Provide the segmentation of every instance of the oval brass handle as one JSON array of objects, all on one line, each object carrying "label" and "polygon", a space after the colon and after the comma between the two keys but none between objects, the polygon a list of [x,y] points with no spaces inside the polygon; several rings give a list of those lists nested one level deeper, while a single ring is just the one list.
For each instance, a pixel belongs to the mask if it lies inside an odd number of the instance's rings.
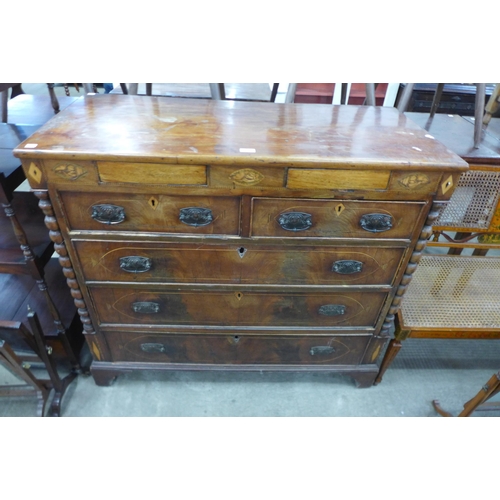
[{"label": "oval brass handle", "polygon": [[158,343],[144,343],[140,346],[142,351],[150,353],[158,352],[165,353],[167,352],[166,346],[164,344]]},{"label": "oval brass handle", "polygon": [[345,314],[346,309],[346,305],[336,304],[328,304],[320,306],[319,311],[318,309],[319,314],[327,316],[336,316]]},{"label": "oval brass handle", "polygon": [[105,224],[119,224],[125,220],[125,210],[123,207],[110,204],[100,204],[91,206],[92,210],[91,217],[98,222]]},{"label": "oval brass handle", "polygon": [[392,223],[393,219],[391,215],[385,214],[375,213],[363,215],[360,220],[360,224],[361,228],[367,231],[376,233],[390,230],[392,227]]},{"label": "oval brass handle", "polygon": [[319,355],[323,355],[330,354],[335,352],[335,348],[331,346],[313,346],[315,347],[311,347],[310,351],[309,351],[311,356]]},{"label": "oval brass handle", "polygon": [[120,264],[119,265],[121,270],[131,273],[140,273],[149,271],[152,267],[152,263],[151,259],[145,257],[137,256],[127,256],[119,259]]},{"label": "oval brass handle", "polygon": [[155,314],[159,312],[160,310],[160,304],[153,302],[136,302],[132,304],[132,308],[135,313],[150,314]]},{"label": "oval brass handle", "polygon": [[280,214],[278,221],[279,224],[284,230],[297,232],[298,231],[308,230],[312,225],[312,215],[307,213],[299,212],[288,212]]},{"label": "oval brass handle", "polygon": [[179,215],[179,220],[183,223],[195,227],[204,226],[210,224],[213,220],[213,215],[211,210],[206,208],[196,207],[188,207],[180,209]]},{"label": "oval brass handle", "polygon": [[363,263],[359,261],[353,260],[340,260],[335,262],[334,262],[332,267],[332,271],[337,273],[346,275],[358,273],[362,271]]}]

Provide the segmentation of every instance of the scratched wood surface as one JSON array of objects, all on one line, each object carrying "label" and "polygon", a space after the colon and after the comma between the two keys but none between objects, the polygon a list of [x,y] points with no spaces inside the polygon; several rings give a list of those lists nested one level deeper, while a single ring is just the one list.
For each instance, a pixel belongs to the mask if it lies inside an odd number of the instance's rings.
[{"label": "scratched wood surface", "polygon": [[154,97],[108,95],[83,96],[60,113],[15,150],[15,154],[21,157],[41,158],[53,156],[57,150],[57,158],[85,159],[98,158],[105,160],[120,159],[133,161],[156,162],[160,159],[166,163],[195,164],[206,163],[229,164],[267,163],[309,167],[316,165],[335,167],[348,165],[352,169],[383,168],[394,166],[457,170],[464,169],[468,166],[439,142],[426,136],[426,132],[394,108],[297,104],[293,105],[205,100],[165,99]]}]

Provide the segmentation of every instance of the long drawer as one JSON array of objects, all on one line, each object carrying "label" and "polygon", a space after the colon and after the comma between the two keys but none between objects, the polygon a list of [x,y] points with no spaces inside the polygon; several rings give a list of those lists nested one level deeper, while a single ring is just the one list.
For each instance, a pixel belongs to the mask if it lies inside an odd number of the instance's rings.
[{"label": "long drawer", "polygon": [[252,284],[299,284],[340,285],[391,284],[404,252],[404,248],[362,247],[289,247],[265,245],[256,246],[241,244],[226,245],[204,244],[199,245],[168,243],[157,244],[137,242],[109,241],[77,241],[73,242],[86,280],[93,281],[197,283]]},{"label": "long drawer", "polygon": [[126,193],[99,193],[60,191],[59,193],[70,229],[77,230],[152,232],[204,234],[220,234],[235,235],[239,234],[240,220],[240,199],[236,197],[182,196],[151,195]]},{"label": "long drawer", "polygon": [[420,202],[384,202],[337,200],[306,200],[271,198],[253,198],[252,226],[251,231],[252,236],[273,237],[292,237],[315,238],[337,237],[342,238],[387,238],[406,239],[410,238],[417,219],[425,204]]},{"label": "long drawer", "polygon": [[[311,336],[303,337],[281,336],[219,335],[157,335],[136,333],[106,332],[104,334],[110,349],[112,361],[117,362],[191,363],[212,364],[360,364],[367,350],[376,350],[380,343],[374,342],[370,336],[363,335],[353,336]],[[372,358],[368,352],[368,359]]]},{"label": "long drawer", "polygon": [[320,326],[374,326],[387,294],[383,292],[295,292],[268,292],[251,290],[239,291],[210,289],[205,291],[195,290],[164,290],[97,287],[89,287],[90,292],[100,323],[143,325],[192,325],[245,326]]}]

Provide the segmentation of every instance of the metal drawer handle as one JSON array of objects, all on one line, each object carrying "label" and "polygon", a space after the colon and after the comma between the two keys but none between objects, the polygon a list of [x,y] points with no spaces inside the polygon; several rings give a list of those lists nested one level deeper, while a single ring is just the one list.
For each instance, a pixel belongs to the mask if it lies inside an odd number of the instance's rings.
[{"label": "metal drawer handle", "polygon": [[152,263],[151,259],[145,257],[137,256],[127,256],[119,259],[120,264],[120,268],[124,271],[131,273],[140,273],[149,271],[152,267]]},{"label": "metal drawer handle", "polygon": [[167,352],[166,346],[160,343],[145,343],[140,346],[142,351],[150,353],[158,352],[165,353]]},{"label": "metal drawer handle", "polygon": [[314,346],[309,351],[311,356],[331,354],[335,352],[335,348],[330,346]]},{"label": "metal drawer handle", "polygon": [[346,310],[346,306],[345,305],[335,304],[325,304],[327,305],[323,305],[318,309],[319,314],[326,316],[333,316],[344,315]]},{"label": "metal drawer handle", "polygon": [[196,207],[188,207],[180,209],[179,220],[183,223],[195,227],[204,226],[210,224],[213,220],[213,215],[211,210],[206,208]]},{"label": "metal drawer handle", "polygon": [[358,273],[362,271],[363,263],[359,261],[353,260],[340,260],[333,263],[332,271],[337,273],[346,275]]},{"label": "metal drawer handle", "polygon": [[152,302],[136,302],[132,304],[132,308],[135,313],[150,314],[155,314],[159,312],[160,310],[160,304]]},{"label": "metal drawer handle", "polygon": [[308,230],[312,225],[312,215],[307,213],[299,212],[288,212],[280,214],[278,221],[279,224],[284,230],[297,232],[298,231]]},{"label": "metal drawer handle", "polygon": [[91,217],[98,222],[105,224],[119,224],[125,220],[125,210],[123,207],[110,204],[100,204],[91,206],[92,210]]},{"label": "metal drawer handle", "polygon": [[377,233],[386,231],[392,229],[392,216],[387,214],[373,213],[371,214],[366,214],[361,217],[360,221],[361,228],[367,231]]}]

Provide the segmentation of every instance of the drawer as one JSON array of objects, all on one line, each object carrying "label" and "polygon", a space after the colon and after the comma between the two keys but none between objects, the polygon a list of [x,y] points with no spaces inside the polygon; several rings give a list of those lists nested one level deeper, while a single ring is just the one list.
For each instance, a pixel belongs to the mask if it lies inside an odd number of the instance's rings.
[{"label": "drawer", "polygon": [[59,195],[71,230],[122,231],[206,234],[224,234],[235,235],[239,234],[240,200],[236,197],[168,196],[155,194],[107,193],[96,193],[60,191]]},{"label": "drawer", "polygon": [[205,290],[159,291],[124,288],[90,287],[90,293],[100,322],[112,324],[153,325],[190,325],[270,327],[279,326],[308,326],[313,327],[344,326],[374,326],[387,294],[383,292],[342,292],[337,293],[313,292],[305,293],[250,291],[222,291],[212,288]]},{"label": "drawer", "polygon": [[224,245],[206,244],[202,245],[166,243],[161,244],[109,241],[91,241],[73,240],[74,245],[86,280],[96,281],[194,283],[261,284],[283,284],[356,285],[374,284],[391,285],[404,252],[404,248],[358,247],[297,247],[237,245]]},{"label": "drawer", "polygon": [[369,336],[362,335],[354,336],[314,336],[308,337],[276,336],[224,335],[158,335],[131,333],[106,332],[105,336],[110,349],[113,362],[193,363],[206,364],[359,364],[370,340]]},{"label": "drawer", "polygon": [[253,198],[252,224],[251,231],[252,236],[277,237],[328,238],[383,238],[410,239],[416,222],[425,204],[421,202],[385,202],[334,200],[306,200],[271,198]]}]

